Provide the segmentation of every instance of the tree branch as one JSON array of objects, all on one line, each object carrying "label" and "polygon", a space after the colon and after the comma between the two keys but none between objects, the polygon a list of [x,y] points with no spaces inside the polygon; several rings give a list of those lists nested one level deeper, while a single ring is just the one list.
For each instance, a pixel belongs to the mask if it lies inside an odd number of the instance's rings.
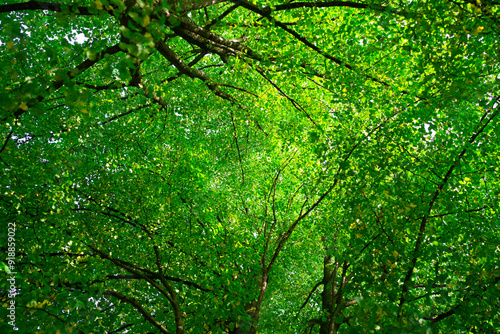
[{"label": "tree branch", "polygon": [[[422,221],[420,225],[418,236],[416,241],[411,262],[407,272],[403,281],[402,290],[399,305],[400,309],[406,301],[406,295],[409,289],[408,285],[411,280],[417,261],[421,246],[424,239],[424,235],[426,228],[427,222],[429,218],[436,200],[451,177],[454,170],[467,151],[464,147],[450,167],[437,188],[429,202],[429,206],[427,212],[423,218],[422,216]],[[467,142],[470,144],[474,143],[477,137],[483,132],[486,127],[496,116],[499,112],[500,106],[487,121],[481,126],[480,125],[476,131]],[[480,120],[480,124],[483,123],[484,118],[488,115],[489,111],[486,111]]]},{"label": "tree branch", "polygon": [[178,69],[181,74],[185,74],[192,78],[197,78],[203,81],[208,88],[216,95],[232,103],[236,102],[235,98],[219,89],[217,84],[209,77],[204,72],[194,68],[188,66],[173,50],[169,48],[167,44],[162,41],[159,41],[156,48],[160,53],[165,58],[173,65]]},{"label": "tree branch", "polygon": [[4,143],[1,149],[0,150],[0,155],[3,152],[6,147],[8,142],[12,136],[14,127],[12,126],[10,131],[8,135],[7,134],[5,141],[4,139]]},{"label": "tree branch", "polygon": [[87,59],[77,66],[71,70],[64,73],[64,79],[57,80],[52,82],[45,90],[45,94],[41,94],[35,98],[30,99],[23,108],[19,107],[14,113],[14,117],[18,118],[28,110],[32,107],[43,101],[47,95],[57,90],[63,86],[69,80],[71,80],[100,61],[106,55],[112,55],[116,53],[121,51],[118,43],[105,49],[97,54],[94,60]]},{"label": "tree branch", "polygon": [[[312,50],[316,52],[325,58],[335,63],[340,66],[344,66],[350,70],[354,70],[354,67],[338,58],[335,57],[328,54],[302,36],[294,30],[290,28],[285,24],[274,18],[271,14],[272,12],[270,8],[266,7],[262,9],[246,0],[239,0],[237,1],[241,1],[241,6],[266,18],[271,22],[285,31]],[[388,87],[390,86],[389,83],[383,81],[372,76],[367,74],[363,74],[366,78],[381,85]],[[236,0],[230,0],[235,2]]]},{"label": "tree branch", "polygon": [[319,286],[323,284],[323,281],[320,281],[313,287],[311,291],[308,295],[306,299],[299,309],[300,310],[302,310],[307,304],[312,295],[316,290]]},{"label": "tree branch", "polygon": [[[301,221],[320,204],[333,190],[336,186],[339,180],[339,176],[344,166],[340,164],[337,171],[334,182],[307,210],[307,211],[299,215],[299,217],[292,223],[287,231],[283,234],[279,243],[267,268],[267,272],[270,271],[272,266],[276,260],[281,250],[293,232],[300,221]],[[399,112],[395,112],[393,115],[374,127],[347,152],[343,160],[343,164],[347,162],[353,153],[361,144],[366,138],[370,136],[378,130],[391,119]]]},{"label": "tree branch", "polygon": [[93,11],[89,9],[89,7],[76,6],[64,5],[59,4],[50,2],[38,1],[30,1],[28,2],[19,3],[13,4],[6,4],[0,6],[0,13],[5,13],[18,11],[33,10],[45,10],[55,12],[76,14],[83,15],[97,15],[97,8]]},{"label": "tree branch", "polygon": [[305,8],[317,8],[340,7],[345,7],[361,9],[373,9],[379,12],[389,12],[406,17],[407,17],[407,13],[401,10],[394,9],[386,6],[382,6],[374,4],[366,4],[349,1],[327,1],[323,2],[293,2],[285,4],[278,5],[274,7],[274,11],[281,11],[290,9]]},{"label": "tree branch", "polygon": [[146,320],[158,329],[161,333],[168,334],[172,334],[170,332],[149,313],[143,308],[141,304],[137,299],[130,297],[124,295],[118,292],[110,290],[107,290],[102,294],[114,297],[134,307],[144,318]]}]

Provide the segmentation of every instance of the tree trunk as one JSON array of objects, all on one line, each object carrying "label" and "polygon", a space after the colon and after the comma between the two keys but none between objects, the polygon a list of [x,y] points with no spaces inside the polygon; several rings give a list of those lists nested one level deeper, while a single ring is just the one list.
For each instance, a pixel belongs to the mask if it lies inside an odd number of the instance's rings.
[{"label": "tree trunk", "polygon": [[340,305],[342,298],[341,293],[341,289],[337,289],[336,278],[339,265],[337,260],[333,260],[331,254],[324,257],[324,267],[323,284],[324,288],[322,294],[322,308],[323,312],[322,317],[320,320],[320,334],[337,334],[338,326],[335,322],[336,317],[340,309]]}]

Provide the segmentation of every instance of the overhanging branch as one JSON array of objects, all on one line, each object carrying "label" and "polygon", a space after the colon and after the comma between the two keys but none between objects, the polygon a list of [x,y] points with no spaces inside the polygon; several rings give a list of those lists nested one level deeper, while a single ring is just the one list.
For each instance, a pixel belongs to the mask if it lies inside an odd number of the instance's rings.
[{"label": "overhanging branch", "polygon": [[112,290],[107,290],[102,294],[114,297],[134,307],[144,318],[146,320],[158,329],[161,333],[168,334],[172,334],[167,329],[167,328],[160,323],[148,312],[145,309],[137,299],[133,298]]},{"label": "overhanging branch", "polygon": [[19,11],[36,10],[45,10],[55,12],[72,14],[87,15],[97,15],[97,7],[94,11],[88,8],[90,7],[74,6],[54,3],[50,2],[38,1],[31,1],[27,2],[12,4],[6,4],[0,6],[0,13],[6,13]]}]

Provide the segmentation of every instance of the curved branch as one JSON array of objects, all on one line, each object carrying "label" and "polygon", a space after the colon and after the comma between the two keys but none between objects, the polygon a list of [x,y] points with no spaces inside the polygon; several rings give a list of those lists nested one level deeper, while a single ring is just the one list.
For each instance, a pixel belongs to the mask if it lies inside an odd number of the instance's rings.
[{"label": "curved branch", "polygon": [[319,286],[323,284],[323,281],[320,281],[313,287],[311,291],[308,295],[306,299],[299,309],[300,310],[301,310],[306,306],[312,295],[316,290]]},{"label": "curved branch", "polygon": [[237,1],[234,5],[230,7],[224,12],[204,27],[205,29],[209,29],[214,25],[220,22],[228,15],[237,8],[239,7],[239,1]]},{"label": "curved branch", "polygon": [[231,108],[231,114],[230,112],[231,118],[231,120],[233,128],[233,135],[237,150],[240,168],[241,170],[242,180],[242,184],[246,183],[245,182],[245,172],[244,172],[242,159],[241,152],[239,145],[238,138],[237,129],[235,123],[233,110]]},{"label": "curved branch", "polygon": [[67,78],[54,81],[46,88],[44,93],[41,94],[36,97],[29,100],[23,108],[19,107],[14,113],[15,117],[17,118],[23,114],[32,107],[43,101],[47,95],[55,91],[64,86],[68,79],[71,80],[78,76],[86,70],[90,68],[104,58],[105,55],[112,55],[121,51],[122,51],[118,44],[115,44],[98,53],[94,60],[87,59],[71,70],[66,72],[63,76]]},{"label": "curved branch", "polygon": [[[204,8],[209,7],[216,4],[221,3],[228,1],[229,0],[185,0],[180,2],[180,9],[182,13]],[[172,1],[173,3],[177,3],[176,1]]]},{"label": "curved branch", "polygon": [[313,211],[316,207],[320,205],[325,198],[330,194],[337,185],[339,180],[339,176],[344,167],[343,166],[349,159],[352,155],[355,150],[360,146],[363,141],[377,131],[399,113],[395,112],[393,115],[374,127],[347,152],[343,160],[343,163],[339,165],[335,178],[332,184],[304,213],[300,214],[298,218],[292,223],[286,232],[282,235],[278,245],[276,248],[272,258],[267,268],[266,267],[266,272],[270,271],[279,254],[297,226],[299,222],[300,222]]},{"label": "curved branch", "polygon": [[389,12],[406,17],[407,17],[407,13],[401,10],[394,9],[389,7],[372,4],[366,4],[349,1],[327,1],[323,2],[294,2],[275,6],[273,11],[279,11],[291,9],[304,8],[317,8],[340,7],[345,7],[361,9],[373,9],[380,12]]},{"label": "curved branch", "polygon": [[[164,278],[167,280],[184,284],[188,286],[193,287],[204,292],[211,292],[212,290],[201,287],[199,284],[189,281],[181,279],[176,277],[168,276],[165,275]],[[143,278],[135,275],[109,275],[108,274],[107,279],[114,280],[121,280],[123,279],[128,280],[132,280],[141,279]],[[152,274],[146,276],[150,277],[148,278],[155,279],[159,279],[159,276],[155,273]]]},{"label": "curved branch", "polygon": [[126,116],[130,114],[151,106],[151,105],[152,104],[148,103],[147,104],[133,108],[121,114],[119,114],[108,119],[100,123],[100,125],[104,125],[108,123],[112,122],[122,117]]},{"label": "curved branch", "polygon": [[134,324],[130,324],[132,323],[128,324],[127,324],[120,327],[112,331],[108,331],[108,333],[106,334],[110,334],[120,332],[130,327],[134,326]]},{"label": "curved branch", "polygon": [[[470,297],[464,297],[461,304],[457,304],[447,311],[435,316],[436,317],[430,318],[423,318],[432,322],[432,326],[436,324],[438,322],[444,319],[453,315],[467,302],[468,302],[472,296],[472,298],[480,296],[480,294],[475,294]],[[500,276],[497,276],[493,281],[491,285],[490,286],[492,287],[497,285],[500,281]],[[482,288],[484,292],[488,289],[488,285]]]},{"label": "curved branch", "polygon": [[[285,24],[276,19],[271,15],[272,11],[270,8],[266,7],[262,9],[246,0],[230,0],[234,2],[239,1],[241,2],[241,6],[267,19],[294,37],[303,44],[312,50],[316,52],[325,58],[335,63],[340,66],[343,66],[350,70],[354,70],[355,67],[347,63],[342,60],[327,53],[322,50],[317,46],[298,33],[294,30],[290,28]],[[363,74],[366,78],[383,86],[389,87],[390,84],[368,74]]]},{"label": "curved branch", "polygon": [[3,145],[1,149],[0,150],[0,155],[3,152],[6,147],[8,142],[12,136],[14,127],[12,125],[11,130],[8,135],[7,135]]},{"label": "curved branch", "polygon": [[6,4],[0,6],[0,13],[6,13],[18,11],[35,10],[46,10],[56,12],[64,13],[66,12],[74,14],[87,15],[94,15],[97,13],[91,11],[88,7],[64,5],[59,4],[50,2],[38,1],[30,1],[28,2],[19,3],[13,4]]},{"label": "curved branch", "polygon": [[314,8],[337,7],[344,7],[357,8],[362,9],[367,8],[371,5],[364,4],[348,1],[328,1],[326,2],[295,2],[284,4],[278,5],[273,9],[276,11],[291,9],[304,8],[310,8],[314,7]]},{"label": "curved branch", "polygon": [[141,304],[137,299],[133,298],[112,290],[107,290],[102,294],[114,297],[134,307],[144,318],[146,320],[160,330],[161,333],[167,334],[171,334],[171,333],[149,313],[143,308]]},{"label": "curved branch", "polygon": [[[454,170],[460,162],[468,149],[463,148],[451,166],[434,192],[433,196],[429,202],[429,206],[427,212],[422,219],[419,230],[418,235],[409,268],[404,278],[402,285],[401,297],[400,298],[399,305],[400,309],[406,301],[406,295],[409,289],[408,284],[411,280],[415,268],[422,243],[424,240],[424,234],[426,230],[426,226],[434,205],[445,186],[452,175]],[[468,145],[474,143],[477,137],[483,132],[486,127],[497,115],[500,111],[500,108],[497,108],[491,117],[481,126],[477,126],[479,127],[467,142]],[[484,122],[483,121],[490,111],[487,111],[482,117],[480,121],[480,125]]]},{"label": "curved branch", "polygon": [[314,125],[316,127],[321,130],[319,126],[312,118],[302,105],[301,105],[291,97],[284,92],[279,86],[266,76],[264,72],[261,70],[257,68],[257,72],[268,82],[284,97],[299,111],[305,114],[305,115]]},{"label": "curved branch", "polygon": [[192,78],[197,78],[203,81],[208,88],[216,95],[232,103],[236,102],[235,98],[219,89],[218,84],[214,83],[212,79],[202,71],[191,67],[184,62],[167,44],[162,41],[159,41],[156,47],[162,56],[167,59],[170,63],[174,65],[181,74],[185,74]]}]

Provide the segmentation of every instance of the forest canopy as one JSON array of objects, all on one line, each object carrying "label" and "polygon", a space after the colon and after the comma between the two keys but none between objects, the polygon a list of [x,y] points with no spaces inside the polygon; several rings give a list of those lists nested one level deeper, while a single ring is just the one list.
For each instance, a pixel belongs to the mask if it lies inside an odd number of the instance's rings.
[{"label": "forest canopy", "polygon": [[[328,1],[232,0],[94,0],[30,1],[4,0],[0,5],[0,141],[1,297],[0,332],[5,333],[313,333],[500,333],[500,2],[481,0],[400,0]],[[9,305],[15,305],[15,316],[9,318]]]}]

